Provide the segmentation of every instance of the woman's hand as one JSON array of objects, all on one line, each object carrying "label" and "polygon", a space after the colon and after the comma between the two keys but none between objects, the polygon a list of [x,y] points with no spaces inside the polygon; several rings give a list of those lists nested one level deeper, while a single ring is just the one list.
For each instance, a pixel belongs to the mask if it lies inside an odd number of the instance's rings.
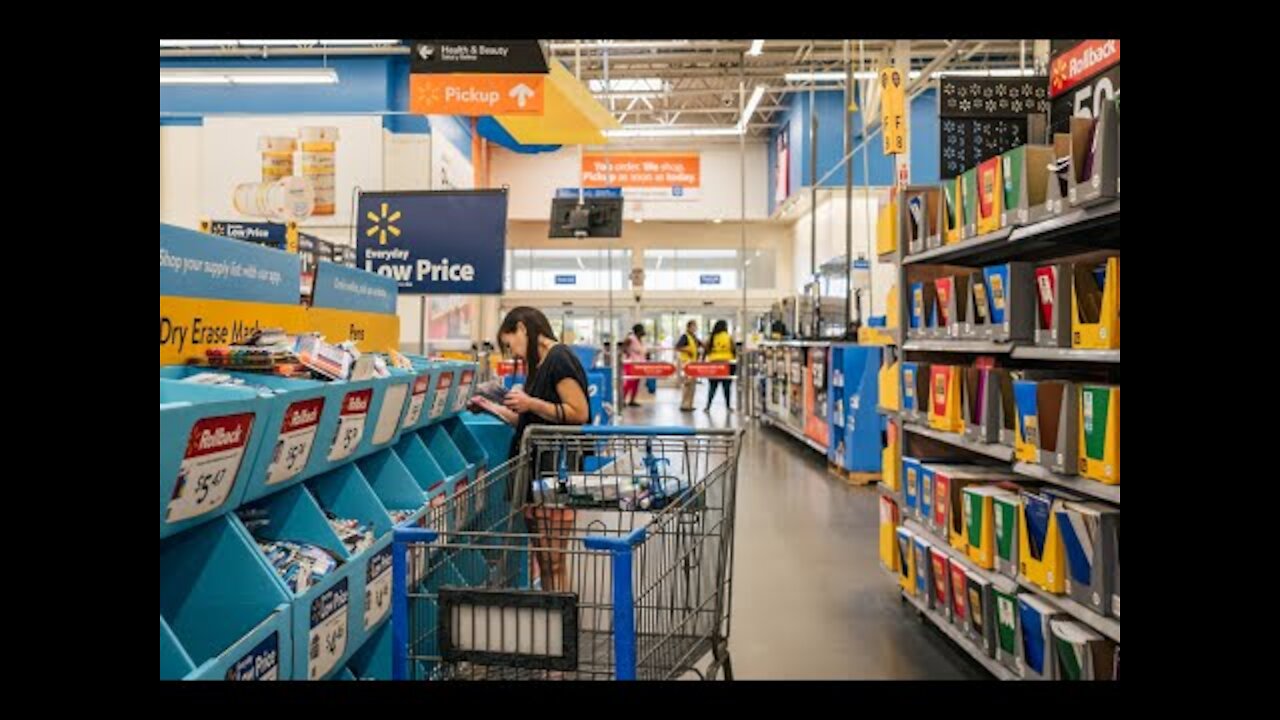
[{"label": "woman's hand", "polygon": [[532,405],[535,400],[520,389],[513,389],[507,393],[503,403],[505,407],[517,413],[523,413],[532,410]]},{"label": "woman's hand", "polygon": [[491,413],[509,424],[515,424],[518,418],[509,410],[501,405],[486,397],[477,395],[471,398],[469,404],[477,409]]}]

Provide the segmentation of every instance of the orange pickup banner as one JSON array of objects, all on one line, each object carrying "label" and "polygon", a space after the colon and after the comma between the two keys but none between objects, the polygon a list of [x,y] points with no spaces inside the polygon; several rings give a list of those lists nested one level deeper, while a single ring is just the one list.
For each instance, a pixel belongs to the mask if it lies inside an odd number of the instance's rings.
[{"label": "orange pickup banner", "polygon": [[480,74],[458,73],[454,74],[411,74],[410,79],[410,112],[425,114],[446,114],[468,116],[507,115],[542,116],[544,109],[545,75],[515,74]]},{"label": "orange pickup banner", "polygon": [[710,362],[686,363],[683,370],[685,376],[691,378],[726,378],[731,376],[730,366],[728,363]]},{"label": "orange pickup banner", "polygon": [[638,362],[634,363],[623,363],[623,377],[634,378],[657,378],[673,376],[676,372],[676,365],[666,362]]}]

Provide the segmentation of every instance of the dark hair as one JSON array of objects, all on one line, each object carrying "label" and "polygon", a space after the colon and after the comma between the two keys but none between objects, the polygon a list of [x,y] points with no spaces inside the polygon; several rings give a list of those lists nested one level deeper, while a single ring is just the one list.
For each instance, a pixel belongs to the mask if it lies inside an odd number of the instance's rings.
[{"label": "dark hair", "polygon": [[546,316],[536,308],[521,306],[509,311],[500,326],[497,334],[498,346],[502,347],[501,335],[516,332],[518,323],[523,323],[526,329],[529,344],[525,360],[526,368],[526,386],[530,387],[540,364],[540,338],[545,337],[553,341],[557,339]]},{"label": "dark hair", "polygon": [[728,325],[726,320],[721,319],[716,322],[712,331],[713,336],[722,332],[728,332]]},{"label": "dark hair", "polygon": [[635,324],[632,329],[632,332],[638,337],[643,337],[646,333],[645,329],[643,324]]}]

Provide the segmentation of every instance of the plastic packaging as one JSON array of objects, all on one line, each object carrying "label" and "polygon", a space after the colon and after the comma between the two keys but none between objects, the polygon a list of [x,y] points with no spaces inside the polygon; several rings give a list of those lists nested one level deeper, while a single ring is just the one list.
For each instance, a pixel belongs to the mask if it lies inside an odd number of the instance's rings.
[{"label": "plastic packaging", "polygon": [[334,215],[336,207],[336,144],[339,134],[338,128],[334,127],[299,127],[301,176],[311,181],[315,194],[315,206],[313,211],[315,215]]},{"label": "plastic packaging", "polygon": [[262,160],[261,170],[263,183],[272,183],[294,174],[294,153],[297,147],[296,139],[288,136],[261,136],[259,140],[259,148]]}]

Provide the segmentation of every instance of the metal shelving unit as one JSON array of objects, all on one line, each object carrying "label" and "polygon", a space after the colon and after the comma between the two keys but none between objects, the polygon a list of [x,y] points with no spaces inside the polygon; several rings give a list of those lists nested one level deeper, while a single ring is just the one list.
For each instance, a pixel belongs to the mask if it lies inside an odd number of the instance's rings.
[{"label": "metal shelving unit", "polygon": [[987,264],[1016,258],[1031,259],[1046,251],[1052,252],[1061,247],[1085,249],[1103,244],[1119,235],[1120,219],[1119,199],[1092,206],[1069,210],[1060,215],[1034,224],[1004,229],[905,257],[902,261],[903,265],[923,263],[944,263]]},{"label": "metal shelving unit", "polygon": [[1120,350],[1090,350],[1063,348],[1053,348],[1018,345],[1012,351],[1012,358],[1019,359],[1082,362],[1111,363],[1120,364]]},{"label": "metal shelving unit", "polygon": [[820,453],[825,457],[829,449],[799,432],[787,424],[767,415],[762,415],[760,419],[767,424],[783,431]]},{"label": "metal shelving unit", "polygon": [[1017,462],[1013,468],[1013,472],[1026,477],[1056,485],[1099,499],[1115,504],[1120,506],[1120,487],[1116,485],[1108,485],[1091,479],[1055,473],[1041,466],[1022,462]]},{"label": "metal shelving unit", "polygon": [[911,518],[905,518],[903,524],[914,533],[926,537],[934,546],[944,550],[953,561],[957,561],[967,569],[990,582],[992,586],[1007,594],[1012,594],[1016,592],[1018,587],[1018,582],[1007,576],[978,566],[964,554],[951,547],[947,539],[939,536],[930,528]]},{"label": "metal shelving unit", "polygon": [[1011,462],[1013,458],[1013,448],[1007,446],[974,442],[954,433],[947,433],[913,423],[903,423],[904,430],[964,449],[1006,462]]},{"label": "metal shelving unit", "polygon": [[1051,594],[1020,577],[1019,584],[1022,588],[1030,591],[1049,602],[1079,621],[1087,625],[1117,643],[1121,642],[1120,633],[1120,621],[1103,616],[1065,596]]},{"label": "metal shelving unit", "polygon": [[907,256],[903,261],[904,264],[910,264],[928,262],[936,263],[958,259],[1007,244],[1014,230],[1011,226],[997,231],[973,237],[951,245],[945,245]]},{"label": "metal shelving unit", "polygon": [[927,617],[933,624],[988,671],[998,679],[1008,681],[1021,679],[993,658],[989,657],[963,635],[943,617],[930,610],[917,598],[906,593],[899,588],[900,595],[917,609],[923,617]]},{"label": "metal shelving unit", "polygon": [[913,351],[947,352],[993,354],[1009,354],[1015,346],[1010,343],[999,343],[991,341],[974,340],[926,339],[909,340],[902,346],[904,350]]}]

